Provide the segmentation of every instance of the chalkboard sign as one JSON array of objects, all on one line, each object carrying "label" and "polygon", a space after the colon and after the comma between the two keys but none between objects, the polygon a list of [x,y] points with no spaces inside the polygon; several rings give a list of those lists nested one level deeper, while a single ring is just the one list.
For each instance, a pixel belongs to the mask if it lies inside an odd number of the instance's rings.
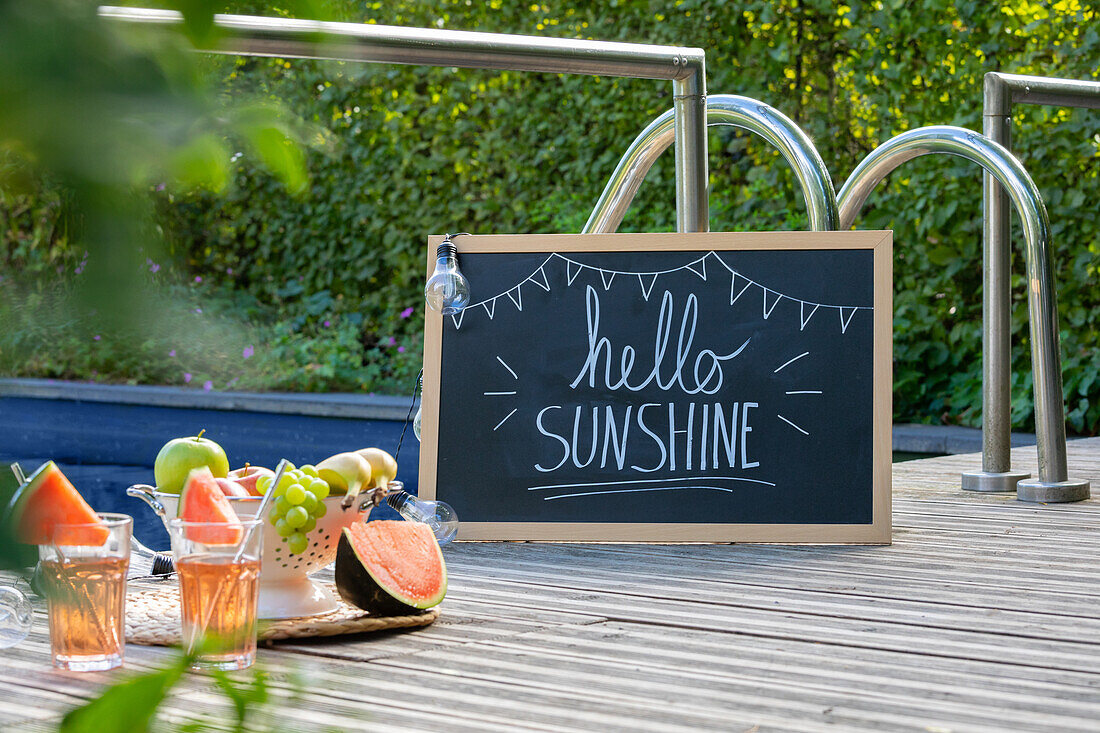
[{"label": "chalkboard sign", "polygon": [[887,543],[890,537],[891,300],[891,232],[844,232],[474,236],[457,238],[460,265],[471,286],[471,305],[452,317],[430,311],[426,320],[420,494],[452,503],[462,520],[459,539],[500,540],[850,542]]}]

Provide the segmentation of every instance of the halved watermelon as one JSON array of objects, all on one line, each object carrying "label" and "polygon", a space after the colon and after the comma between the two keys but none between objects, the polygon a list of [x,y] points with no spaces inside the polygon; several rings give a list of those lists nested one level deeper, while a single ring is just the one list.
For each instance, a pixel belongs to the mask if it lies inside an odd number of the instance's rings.
[{"label": "halved watermelon", "polygon": [[[179,498],[177,516],[186,522],[213,523],[209,526],[188,526],[184,528],[184,535],[188,540],[208,545],[226,545],[239,543],[242,537],[243,527],[232,506],[208,467],[203,466],[190,471]],[[225,526],[214,526],[215,522]]]},{"label": "halved watermelon", "polygon": [[39,545],[50,544],[73,546],[101,546],[107,541],[110,531],[52,460],[37,469],[13,496],[9,511],[9,517],[16,539],[20,542]]},{"label": "halved watermelon", "polygon": [[356,523],[342,531],[337,550],[335,577],[338,593],[347,602],[379,616],[413,614],[436,606],[443,600],[447,589],[447,575],[444,560],[438,543],[430,527],[424,523],[398,520],[381,520]]}]

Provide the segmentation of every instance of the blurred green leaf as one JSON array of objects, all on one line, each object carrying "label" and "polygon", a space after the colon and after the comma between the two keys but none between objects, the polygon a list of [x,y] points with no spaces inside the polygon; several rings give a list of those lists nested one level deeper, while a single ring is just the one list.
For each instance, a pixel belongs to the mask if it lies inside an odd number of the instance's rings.
[{"label": "blurred green leaf", "polygon": [[59,727],[59,733],[143,733],[149,729],[157,709],[168,693],[194,660],[186,655],[181,655],[174,663],[162,670],[135,676],[109,687],[97,698],[65,715]]},{"label": "blurred green leaf", "polygon": [[210,132],[194,138],[174,152],[171,164],[177,182],[185,188],[205,188],[215,192],[224,191],[228,184],[230,176],[228,168],[229,153],[223,138]]},{"label": "blurred green leaf", "polygon": [[250,710],[254,710],[268,702],[268,694],[264,672],[256,669],[250,680],[238,683],[224,672],[214,672],[213,677],[215,684],[232,703],[236,717],[236,726],[238,730],[244,730]]},{"label": "blurred green leaf", "polygon": [[214,23],[215,10],[225,3],[215,2],[208,0],[168,0],[168,6],[183,14],[183,29],[188,38],[196,47],[203,48],[212,47],[218,36],[218,31]]},{"label": "blurred green leaf", "polygon": [[[37,547],[18,543],[15,538],[12,525],[9,518],[13,497],[20,484],[9,464],[0,463],[0,570],[29,568],[37,562],[38,556]],[[33,472],[34,467],[23,466],[22,470],[27,477]]]},{"label": "blurred green leaf", "polygon": [[308,179],[304,156],[300,147],[281,129],[275,126],[247,127],[244,132],[253,148],[259,155],[269,170],[284,182],[291,193],[300,193],[305,189]]}]

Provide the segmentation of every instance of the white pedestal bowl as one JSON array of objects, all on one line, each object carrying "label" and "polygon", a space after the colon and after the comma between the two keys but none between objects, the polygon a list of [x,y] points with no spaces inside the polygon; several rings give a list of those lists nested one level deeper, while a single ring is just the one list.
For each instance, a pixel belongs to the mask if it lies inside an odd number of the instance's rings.
[{"label": "white pedestal bowl", "polygon": [[[269,522],[265,521],[259,590],[258,617],[262,619],[280,619],[313,616],[336,610],[339,601],[332,592],[309,577],[314,572],[334,561],[341,530],[357,521],[366,521],[372,506],[370,495],[361,495],[347,508],[343,507],[344,495],[334,495],[325,498],[326,513],[308,534],[309,545],[303,553],[296,555],[290,553],[287,545]],[[177,515],[179,495],[163,493],[149,486],[136,485],[127,488],[127,494],[144,501],[166,522]],[[230,497],[229,501],[240,517],[254,517],[262,497]]]}]

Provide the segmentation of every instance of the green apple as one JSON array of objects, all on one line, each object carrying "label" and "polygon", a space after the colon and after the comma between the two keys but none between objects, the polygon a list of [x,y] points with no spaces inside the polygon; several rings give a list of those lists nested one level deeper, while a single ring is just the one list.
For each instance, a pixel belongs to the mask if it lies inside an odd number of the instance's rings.
[{"label": "green apple", "polygon": [[181,492],[191,470],[206,466],[215,478],[226,478],[229,471],[229,462],[223,449],[216,443],[203,437],[204,429],[197,436],[173,439],[164,445],[155,459],[154,474],[157,488],[164,493],[177,494]]}]

